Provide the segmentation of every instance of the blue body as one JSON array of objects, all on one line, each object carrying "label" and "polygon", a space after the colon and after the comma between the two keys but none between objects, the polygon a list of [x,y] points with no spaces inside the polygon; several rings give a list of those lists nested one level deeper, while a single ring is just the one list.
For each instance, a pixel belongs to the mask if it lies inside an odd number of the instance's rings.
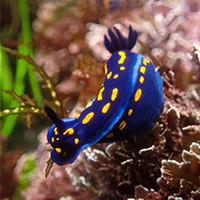
[{"label": "blue body", "polygon": [[158,72],[155,71],[155,68],[149,60],[145,59],[143,55],[134,53],[126,49],[114,50],[119,48],[114,46],[113,52],[105,67],[105,79],[98,95],[94,100],[91,106],[87,108],[79,115],[75,118],[71,119],[63,119],[58,123],[49,129],[47,137],[48,141],[54,149],[51,153],[52,160],[59,165],[71,163],[76,159],[82,149],[98,142],[111,142],[130,139],[135,134],[142,134],[150,131],[151,130],[162,111],[164,102],[162,88],[162,80]]}]

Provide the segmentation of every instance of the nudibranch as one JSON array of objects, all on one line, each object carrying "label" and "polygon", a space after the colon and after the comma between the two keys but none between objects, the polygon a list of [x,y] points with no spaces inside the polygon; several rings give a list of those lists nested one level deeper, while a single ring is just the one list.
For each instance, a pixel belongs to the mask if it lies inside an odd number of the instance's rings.
[{"label": "nudibranch", "polygon": [[149,132],[151,130],[162,111],[164,103],[162,86],[163,82],[158,71],[156,71],[154,66],[151,61],[140,54],[134,53],[130,51],[134,46],[138,35],[136,31],[133,31],[131,25],[129,28],[129,34],[127,38],[123,36],[120,31],[116,28],[112,31],[108,29],[109,38],[105,35],[104,40],[105,47],[112,54],[111,56],[105,65],[105,79],[101,87],[98,95],[90,106],[74,118],[69,118],[59,119],[55,112],[49,107],[45,106],[45,110],[47,114],[54,123],[50,128],[47,135],[47,140],[53,148],[51,155],[52,161],[59,165],[63,165],[74,162],[81,151],[85,148],[99,142],[111,142],[131,139],[135,134],[141,134]]}]

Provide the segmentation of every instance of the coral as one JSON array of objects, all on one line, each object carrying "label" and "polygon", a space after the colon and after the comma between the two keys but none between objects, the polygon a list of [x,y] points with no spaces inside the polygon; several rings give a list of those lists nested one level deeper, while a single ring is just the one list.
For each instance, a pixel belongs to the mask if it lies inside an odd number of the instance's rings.
[{"label": "coral", "polygon": [[166,194],[171,195],[175,197],[180,197],[190,199],[188,198],[199,199],[200,197],[200,188],[199,190],[200,184],[200,145],[197,143],[193,143],[190,145],[190,149],[189,151],[185,150],[182,151],[182,162],[178,162],[174,160],[163,160],[162,162],[161,173],[162,173],[161,178],[158,179],[158,185],[160,186],[160,190]]},{"label": "coral", "polygon": [[199,177],[200,169],[200,145],[196,143],[192,143],[190,147],[190,152],[183,150],[182,157],[183,162],[180,163],[176,161],[170,160],[163,160],[162,163],[162,169],[161,167],[162,176],[169,180],[172,178],[174,178],[185,179],[185,180],[190,182],[197,186],[200,186],[200,175]]},{"label": "coral", "polygon": [[157,192],[153,189],[151,189],[149,190],[141,185],[137,186],[135,188],[135,199],[139,199],[152,200],[152,199],[159,200],[163,199],[162,195]]}]

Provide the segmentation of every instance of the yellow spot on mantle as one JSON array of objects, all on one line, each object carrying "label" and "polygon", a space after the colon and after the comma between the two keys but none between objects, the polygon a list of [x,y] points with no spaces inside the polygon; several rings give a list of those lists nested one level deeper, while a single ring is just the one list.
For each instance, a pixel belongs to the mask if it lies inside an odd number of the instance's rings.
[{"label": "yellow spot on mantle", "polygon": [[142,94],[142,90],[140,89],[138,89],[135,94],[135,101],[137,102],[140,98]]},{"label": "yellow spot on mantle", "polygon": [[77,120],[80,116],[80,112],[76,117]]},{"label": "yellow spot on mantle", "polygon": [[140,72],[144,74],[146,70],[146,67],[142,66],[140,68]]},{"label": "yellow spot on mantle", "polygon": [[104,87],[102,88],[101,89],[98,95],[97,99],[98,101],[102,100],[103,96],[102,98],[102,94],[105,88]]},{"label": "yellow spot on mantle", "polygon": [[55,135],[58,135],[57,127],[55,127],[54,130]]},{"label": "yellow spot on mantle", "polygon": [[128,114],[128,116],[131,116],[133,112],[133,110],[131,109],[129,109]]},{"label": "yellow spot on mantle", "polygon": [[141,82],[139,83],[143,83],[144,82],[144,78],[145,77],[141,76],[139,81]]},{"label": "yellow spot on mantle", "polygon": [[107,79],[110,79],[111,75],[112,77],[112,72],[111,72],[107,75]]},{"label": "yellow spot on mantle", "polygon": [[82,124],[86,124],[93,118],[94,114],[94,112],[89,112],[91,113],[87,114],[85,118],[83,119]]},{"label": "yellow spot on mantle", "polygon": [[75,137],[74,142],[76,145],[79,143],[79,139],[77,138],[76,139]]},{"label": "yellow spot on mantle", "polygon": [[74,129],[73,128],[69,128],[62,134],[64,135],[69,134],[67,135],[72,135],[74,133]]},{"label": "yellow spot on mantle", "polygon": [[150,64],[150,61],[144,58],[143,60],[143,64],[146,66],[149,62]]},{"label": "yellow spot on mantle", "polygon": [[106,113],[108,110],[110,106],[110,103],[107,103],[102,109],[102,113]]},{"label": "yellow spot on mantle", "polygon": [[115,87],[112,91],[111,100],[114,101],[115,101],[116,97],[117,99],[118,89],[116,88]]},{"label": "yellow spot on mantle", "polygon": [[119,77],[118,73],[117,75],[116,73],[113,78],[116,79]]},{"label": "yellow spot on mantle", "polygon": [[118,62],[118,64],[123,64],[124,60],[125,60],[126,56],[125,52],[121,51],[118,52],[118,53],[121,57]]},{"label": "yellow spot on mantle", "polygon": [[126,121],[122,121],[119,126],[118,125],[119,130],[123,130],[124,129],[126,125]]},{"label": "yellow spot on mantle", "polygon": [[106,138],[110,138],[114,136],[114,133],[111,133],[107,134]]},{"label": "yellow spot on mantle", "polygon": [[54,141],[54,137],[51,138],[52,144]]},{"label": "yellow spot on mantle", "polygon": [[105,67],[105,73],[106,75],[108,71],[107,67],[107,64],[106,63],[104,69]]},{"label": "yellow spot on mantle", "polygon": [[59,153],[61,152],[61,149],[59,148],[55,148],[56,152]]},{"label": "yellow spot on mantle", "polygon": [[122,66],[120,68],[121,71],[125,70],[125,68],[126,67]]}]

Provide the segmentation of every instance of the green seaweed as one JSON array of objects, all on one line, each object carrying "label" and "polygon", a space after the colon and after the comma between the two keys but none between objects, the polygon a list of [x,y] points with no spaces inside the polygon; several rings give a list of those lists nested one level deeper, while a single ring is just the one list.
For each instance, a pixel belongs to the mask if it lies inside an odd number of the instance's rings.
[{"label": "green seaweed", "polygon": [[[0,83],[1,90],[3,89],[8,90],[12,90],[13,82],[13,78],[12,73],[9,62],[7,56],[4,51],[0,48],[0,72],[1,76]],[[2,92],[0,99],[1,97],[1,104],[2,108],[5,107],[7,107],[12,98],[11,97],[9,94],[3,93]],[[5,75],[2,75],[3,74]]]},{"label": "green seaweed", "polygon": [[[9,81],[10,85],[13,81],[13,88],[15,92],[19,95],[24,94],[26,85],[25,78],[28,74],[30,84],[32,93],[33,93],[34,99],[38,101],[39,103],[42,99],[42,95],[39,84],[38,83],[35,72],[30,70],[32,69],[31,65],[24,60],[20,59],[18,59],[16,63],[16,73],[14,79],[14,81],[10,79]],[[22,27],[22,44],[18,46],[18,52],[24,55],[29,55],[33,58],[33,51],[31,46],[30,45],[31,39],[32,41],[31,33],[31,29],[29,11],[26,0],[19,0],[18,3],[18,7],[21,19]],[[18,115],[13,115],[15,116],[9,116],[3,119],[2,126],[2,134],[5,135],[10,135],[12,132],[14,128],[17,121]],[[2,102],[10,102],[8,107],[12,108],[16,108],[20,105],[16,102],[15,102],[5,99],[4,99],[6,95],[2,96]],[[11,89],[11,84],[9,88],[5,88],[3,84],[1,89]],[[7,79],[7,78],[6,74],[1,75],[1,76]],[[38,104],[42,105],[41,103]]]},{"label": "green seaweed", "polygon": [[33,176],[36,165],[36,163],[35,156],[32,154],[25,156],[25,162],[24,160],[23,165],[21,170],[20,177],[18,179],[18,185],[15,191],[15,193],[12,199],[15,200],[20,199],[21,195],[21,192],[25,190],[25,187],[26,189],[28,185],[29,186],[32,175]]},{"label": "green seaweed", "polygon": [[[23,94],[19,95],[16,92],[12,91],[5,90],[3,91],[12,96],[13,96],[14,100],[13,102],[12,100],[12,105],[16,105],[14,107],[3,109],[5,110],[0,111],[0,117],[6,117],[4,116],[12,117],[11,120],[16,120],[15,116],[17,115],[15,114],[25,114],[26,123],[28,127],[30,127],[31,121],[31,114],[38,114],[45,115],[44,109],[37,103],[27,95]],[[55,91],[55,86],[51,79],[46,73],[41,66],[38,66],[30,56],[25,56],[14,50],[8,48],[2,47],[3,50],[22,59],[28,63],[32,66],[34,70],[38,72],[42,78],[43,81],[45,82],[53,101],[53,106],[54,104],[57,113],[61,116],[63,116],[62,103],[59,99],[58,100],[56,89]],[[12,116],[10,115],[14,115],[14,117]]]}]

